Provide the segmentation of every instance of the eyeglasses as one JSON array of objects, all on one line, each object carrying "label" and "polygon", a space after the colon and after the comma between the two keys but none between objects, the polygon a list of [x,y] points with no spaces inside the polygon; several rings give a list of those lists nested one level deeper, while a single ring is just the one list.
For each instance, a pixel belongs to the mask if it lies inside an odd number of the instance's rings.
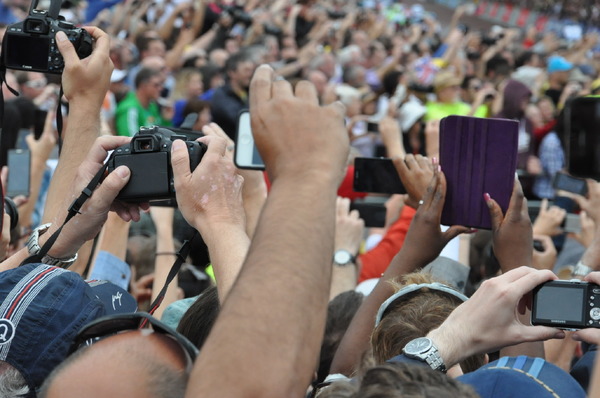
[{"label": "eyeglasses", "polygon": [[190,371],[199,351],[187,338],[147,313],[143,312],[126,314],[119,314],[107,316],[98,319],[85,326],[77,335],[74,340],[69,351],[69,356],[82,347],[92,345],[104,339],[124,332],[138,330],[142,329],[145,324],[150,324],[154,332],[167,336],[175,340],[185,353],[187,360],[187,370]]}]

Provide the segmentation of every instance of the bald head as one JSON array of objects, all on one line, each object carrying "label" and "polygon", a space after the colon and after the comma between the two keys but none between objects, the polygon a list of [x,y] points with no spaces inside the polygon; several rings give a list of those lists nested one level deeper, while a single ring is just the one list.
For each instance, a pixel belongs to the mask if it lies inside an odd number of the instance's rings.
[{"label": "bald head", "polygon": [[87,348],[82,349],[69,358],[52,373],[45,382],[40,396],[46,398],[72,398],[84,396],[91,398],[126,396],[132,398],[155,397],[184,397],[187,380],[185,354],[174,340],[166,336],[145,329],[140,331],[131,331],[106,338]]}]

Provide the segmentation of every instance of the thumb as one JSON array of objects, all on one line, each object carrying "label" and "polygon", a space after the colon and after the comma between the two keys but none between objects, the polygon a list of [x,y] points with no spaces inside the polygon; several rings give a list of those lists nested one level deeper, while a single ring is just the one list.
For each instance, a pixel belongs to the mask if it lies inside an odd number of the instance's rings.
[{"label": "thumb", "polygon": [[174,182],[177,190],[177,186],[191,177],[191,173],[189,163],[189,156],[187,148],[185,144],[182,140],[176,140],[172,143],[171,154],[171,163],[173,171],[174,178]]},{"label": "thumb", "polygon": [[64,59],[65,65],[69,65],[78,60],[79,58],[73,45],[68,39],[65,33],[61,31],[58,31],[55,36],[57,46],[60,52]]},{"label": "thumb", "polygon": [[125,166],[120,166],[109,174],[95,191],[92,197],[97,208],[108,211],[116,197],[129,181],[132,172]]},{"label": "thumb", "polygon": [[496,201],[491,198],[489,194],[485,194],[484,197],[489,209],[492,226],[492,231],[497,231],[502,223],[504,218],[502,210]]},{"label": "thumb", "polygon": [[470,228],[463,226],[454,225],[449,228],[443,233],[444,239],[447,243],[448,242],[457,236],[463,233],[471,232],[472,231]]},{"label": "thumb", "polygon": [[544,326],[525,326],[522,334],[523,338],[522,340],[527,342],[542,341],[549,340],[547,339],[557,338],[561,339],[565,337],[565,332],[561,330],[555,328]]}]

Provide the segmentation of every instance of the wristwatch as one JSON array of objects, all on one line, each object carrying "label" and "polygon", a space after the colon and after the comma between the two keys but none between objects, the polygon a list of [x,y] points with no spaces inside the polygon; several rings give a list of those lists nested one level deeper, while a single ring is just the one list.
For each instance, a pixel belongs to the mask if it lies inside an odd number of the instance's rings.
[{"label": "wristwatch", "polygon": [[356,262],[356,257],[351,254],[348,250],[340,249],[341,250],[337,250],[334,254],[333,261],[335,265],[344,266],[351,264],[355,264]]},{"label": "wristwatch", "polygon": [[403,353],[408,357],[426,362],[432,369],[446,373],[447,369],[441,357],[438,349],[430,338],[425,337],[421,337],[413,340],[406,344],[406,345],[403,349]]},{"label": "wristwatch", "polygon": [[[39,237],[45,233],[49,229],[52,224],[48,223],[39,226],[33,230],[27,242],[27,248],[29,255],[36,255],[40,252],[41,248],[39,244]],[[41,262],[45,264],[65,268],[70,266],[76,261],[77,257],[77,252],[73,257],[64,259],[58,258],[53,257],[47,254],[42,257]]]},{"label": "wristwatch", "polygon": [[573,269],[572,272],[572,276],[575,277],[584,277],[586,276],[593,271],[593,269],[579,261]]}]

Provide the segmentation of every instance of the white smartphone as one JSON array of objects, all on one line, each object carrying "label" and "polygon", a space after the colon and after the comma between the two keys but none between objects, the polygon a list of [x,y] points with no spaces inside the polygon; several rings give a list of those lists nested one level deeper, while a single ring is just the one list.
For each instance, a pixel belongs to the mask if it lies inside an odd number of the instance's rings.
[{"label": "white smartphone", "polygon": [[238,119],[238,126],[235,146],[234,159],[236,166],[241,169],[265,170],[265,165],[255,145],[251,129],[250,114],[248,111],[242,111]]}]

